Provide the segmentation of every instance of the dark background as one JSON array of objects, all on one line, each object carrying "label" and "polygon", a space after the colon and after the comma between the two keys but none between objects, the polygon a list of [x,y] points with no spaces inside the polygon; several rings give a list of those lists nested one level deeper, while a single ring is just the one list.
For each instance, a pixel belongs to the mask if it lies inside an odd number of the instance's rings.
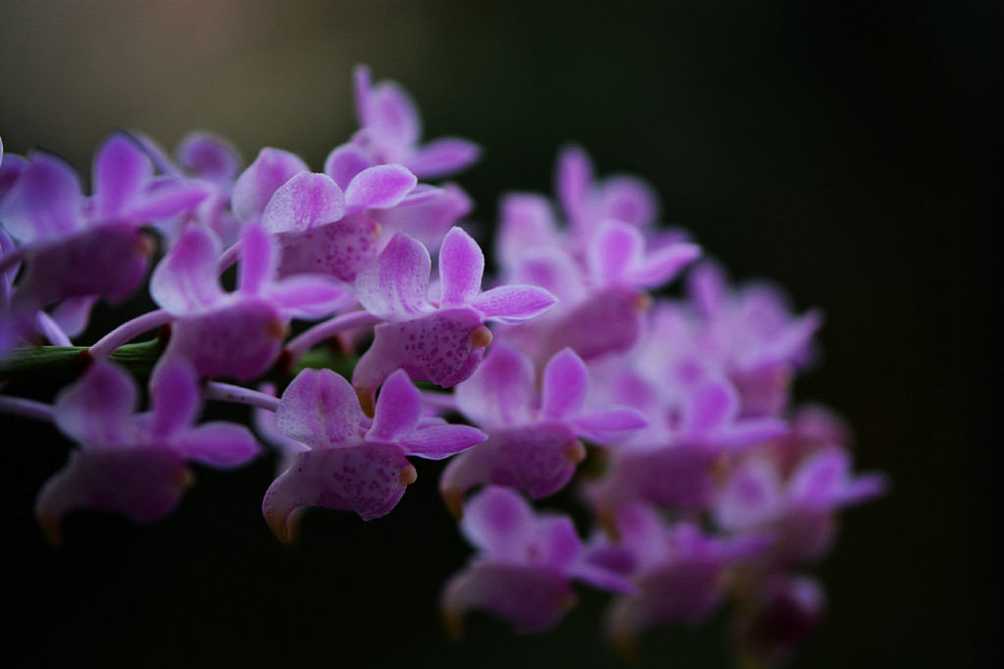
[{"label": "dark background", "polygon": [[[786,286],[800,309],[816,304],[826,312],[822,365],[797,383],[798,398],[825,400],[847,416],[857,432],[859,465],[889,472],[895,485],[888,498],[847,514],[841,542],[820,570],[832,601],[828,622],[793,662],[796,667],[974,667],[997,628],[996,574],[990,574],[992,443],[985,438],[990,412],[990,141],[989,95],[1000,81],[1000,4],[833,2],[676,3],[300,2],[0,2],[0,133],[9,152],[40,146],[64,155],[87,174],[93,147],[116,126],[139,127],[171,146],[190,128],[210,129],[232,138],[250,160],[262,144],[290,148],[318,169],[327,151],[352,131],[349,68],[360,61],[409,87],[424,113],[427,137],[448,133],[474,138],[485,146],[484,162],[458,179],[478,201],[474,219],[490,224],[500,193],[513,189],[549,190],[555,149],[570,139],[589,147],[601,171],[645,174],[662,194],[666,221],[685,226],[739,278],[770,277]],[[598,634],[605,599],[591,595],[554,633],[516,638],[500,623],[476,617],[461,644],[446,641],[435,610],[439,586],[469,555],[435,493],[436,465],[419,464],[419,478],[392,516],[365,525],[348,513],[308,513],[300,544],[284,548],[271,539],[257,509],[274,465],[266,460],[231,475],[203,471],[178,512],[154,527],[136,528],[114,517],[71,516],[62,549],[48,549],[32,519],[33,494],[66,457],[69,446],[53,429],[4,417],[0,423],[5,498],[4,658],[12,666],[185,666],[329,663],[337,666],[602,667],[622,664]],[[727,627],[719,622],[653,634],[643,645],[640,666],[728,667]]]}]

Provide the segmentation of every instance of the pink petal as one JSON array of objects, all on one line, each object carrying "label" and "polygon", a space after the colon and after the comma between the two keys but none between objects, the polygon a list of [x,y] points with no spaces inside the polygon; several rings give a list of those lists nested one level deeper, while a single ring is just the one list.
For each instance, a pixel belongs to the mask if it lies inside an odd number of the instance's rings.
[{"label": "pink petal", "polygon": [[241,221],[251,220],[261,215],[277,189],[298,173],[310,171],[308,167],[298,156],[286,151],[272,148],[263,148],[254,161],[238,178],[234,186],[231,198],[233,211]]},{"label": "pink petal", "polygon": [[387,376],[398,369],[405,369],[414,381],[429,381],[445,388],[451,387],[469,377],[477,367],[490,340],[490,333],[482,328],[480,316],[468,308],[438,311],[409,321],[384,323],[375,327],[373,344],[360,359],[353,373],[353,383],[357,388],[375,390]]},{"label": "pink petal", "polygon": [[655,288],[667,283],[701,255],[701,248],[695,244],[681,242],[672,244],[649,255],[634,269],[628,273],[628,279],[635,285],[648,288]]},{"label": "pink petal", "polygon": [[155,268],[150,283],[150,294],[154,301],[162,308],[177,316],[210,308],[222,300],[223,294],[217,278],[217,259],[220,253],[220,243],[213,233],[200,226],[189,226],[168,253]]},{"label": "pink petal", "polygon": [[688,399],[681,427],[682,431],[687,434],[700,434],[715,431],[731,423],[738,414],[740,407],[738,394],[732,385],[726,381],[708,382],[693,391]]},{"label": "pink petal", "polygon": [[96,360],[78,382],[63,389],[57,396],[55,402],[55,422],[61,431],[83,444],[90,446],[114,446],[123,444],[133,437],[132,415],[137,406],[137,390],[132,378],[122,369],[110,363]]},{"label": "pink petal", "polygon": [[371,75],[368,66],[364,65],[357,65],[353,71],[353,88],[355,108],[358,122],[360,126],[366,126],[369,115],[369,101],[371,90]]},{"label": "pink petal", "polygon": [[559,154],[556,179],[556,192],[567,217],[574,225],[580,225],[589,192],[592,186],[593,170],[588,155],[579,147],[572,146],[566,148]]},{"label": "pink petal", "polygon": [[379,142],[398,147],[410,147],[416,143],[421,133],[420,121],[417,110],[407,93],[397,83],[384,81],[372,88],[368,97],[366,115],[366,128],[375,134]]},{"label": "pink petal", "polygon": [[452,504],[468,490],[483,484],[503,485],[523,492],[534,499],[546,497],[564,488],[572,478],[585,453],[582,445],[566,426],[556,423],[542,423],[528,426],[491,429],[488,441],[460,455],[449,463],[440,481],[440,489],[446,499]]},{"label": "pink petal", "polygon": [[324,317],[345,306],[352,298],[350,291],[343,285],[330,277],[319,275],[297,275],[272,284],[266,293],[267,300],[284,312],[294,317],[312,319]]},{"label": "pink petal", "polygon": [[185,135],[177,149],[177,158],[179,163],[187,172],[221,185],[231,184],[237,177],[241,162],[240,154],[230,142],[209,133],[197,132]]},{"label": "pink petal", "polygon": [[201,377],[223,377],[246,381],[254,379],[265,373],[276,361],[281,351],[287,323],[275,306],[259,298],[243,298],[205,312],[180,318],[173,323],[170,341],[165,355],[179,355],[188,359]]},{"label": "pink petal", "polygon": [[372,212],[378,219],[383,228],[390,233],[401,232],[421,241],[429,249],[438,248],[445,233],[462,218],[470,212],[473,206],[470,197],[456,184],[446,184],[441,188],[426,187],[420,184],[396,208]]},{"label": "pink petal", "polygon": [[536,194],[512,193],[503,198],[500,208],[501,223],[497,244],[500,256],[506,264],[513,264],[524,253],[559,244],[559,235],[550,202],[547,198]]},{"label": "pink petal", "polygon": [[164,438],[192,425],[201,407],[201,398],[198,385],[198,378],[193,368],[186,360],[176,357],[170,358],[166,357],[157,365],[150,382],[150,396],[153,410],[152,414],[151,433]]},{"label": "pink petal", "polygon": [[291,466],[271,484],[264,497],[262,509],[266,522],[280,541],[289,542],[295,538],[299,511],[306,507],[319,507],[356,512],[363,520],[370,520],[387,514],[396,506],[410,482],[415,481],[415,471],[396,445],[367,444],[360,446],[309,451],[296,455]]},{"label": "pink petal", "polygon": [[570,349],[566,348],[552,357],[543,371],[541,415],[550,419],[559,420],[572,417],[580,411],[585,401],[589,386],[588,371],[582,359]]},{"label": "pink petal", "polygon": [[590,298],[565,313],[550,326],[544,346],[546,352],[555,352],[567,347],[572,349],[586,361],[611,353],[626,351],[636,343],[641,333],[643,306],[642,296],[636,289],[626,286],[612,286],[600,291],[593,292]]},{"label": "pink petal", "polygon": [[344,144],[333,149],[326,158],[324,165],[324,173],[331,177],[340,188],[345,191],[354,177],[364,170],[372,166],[372,162],[366,154],[358,147],[352,144]]},{"label": "pink petal", "polygon": [[256,294],[262,292],[274,278],[277,272],[278,254],[275,241],[262,225],[253,222],[244,226],[241,238],[241,253],[238,280],[237,284],[240,291],[249,294]]},{"label": "pink petal", "polygon": [[209,422],[181,433],[172,439],[171,446],[187,458],[214,467],[227,469],[241,466],[259,455],[260,447],[251,432],[243,426],[225,422]]},{"label": "pink petal", "polygon": [[367,311],[381,318],[399,320],[411,318],[426,312],[431,308],[427,299],[431,260],[428,252],[421,243],[405,235],[395,234],[374,263],[362,268],[355,281],[358,300]]},{"label": "pink petal", "polygon": [[68,513],[79,510],[89,510],[119,513],[138,523],[149,523],[160,519],[172,512],[181,500],[189,478],[183,459],[167,449],[132,448],[127,450],[94,450],[73,452],[66,466],[49,479],[42,488],[36,500],[35,513],[39,523],[53,543],[60,543],[61,520]]},{"label": "pink petal", "polygon": [[280,431],[297,441],[319,449],[354,444],[362,438],[368,422],[360,407],[355,391],[345,379],[330,370],[324,369],[306,369],[299,373],[283,394],[276,415],[276,425]]},{"label": "pink petal", "polygon": [[462,228],[454,227],[446,235],[440,248],[439,259],[439,277],[442,284],[442,292],[441,305],[446,306],[462,306],[468,304],[478,296],[481,290],[481,283],[484,270],[484,256],[478,244]]},{"label": "pink petal", "polygon": [[137,197],[146,182],[152,177],[153,167],[149,158],[135,143],[123,135],[117,134],[108,139],[99,150],[95,159],[93,179],[95,193],[94,198],[95,212],[98,219],[111,219],[122,213],[131,200]]},{"label": "pink petal", "polygon": [[487,427],[499,427],[526,424],[531,419],[531,403],[534,396],[534,369],[530,358],[503,343],[495,343],[483,361],[469,378],[456,386],[455,397],[458,408],[467,418],[480,425]]},{"label": "pink petal", "polygon": [[688,274],[687,291],[689,297],[705,317],[711,317],[719,312],[725,304],[728,294],[728,281],[722,268],[712,261],[703,261]]},{"label": "pink petal", "polygon": [[496,486],[489,486],[471,498],[465,506],[460,528],[466,538],[476,547],[495,560],[510,560],[523,561],[526,557],[526,552],[536,527],[536,521],[533,510],[527,502],[518,494],[507,488]]},{"label": "pink petal", "polygon": [[262,224],[268,232],[275,233],[295,231],[304,231],[337,221],[342,218],[345,212],[345,197],[336,183],[326,174],[303,172],[293,177],[275,191],[262,213]]},{"label": "pink petal", "polygon": [[601,410],[578,415],[573,419],[572,424],[578,435],[601,444],[612,438],[620,437],[626,433],[642,429],[648,426],[648,422],[644,415],[635,409],[625,408]]},{"label": "pink petal", "polygon": [[406,454],[432,460],[440,460],[462,452],[486,441],[488,437],[484,432],[473,427],[462,425],[437,424],[422,427],[405,435],[397,440]]},{"label": "pink petal", "polygon": [[417,176],[424,179],[435,179],[447,176],[463,169],[477,161],[480,156],[481,151],[479,146],[470,141],[458,138],[442,138],[430,142],[419,148],[404,164]]},{"label": "pink petal", "polygon": [[709,442],[726,448],[739,449],[757,445],[783,437],[790,431],[788,425],[784,420],[775,418],[749,418],[740,420],[706,437]]},{"label": "pink petal", "polygon": [[385,164],[364,169],[354,176],[345,191],[345,202],[350,213],[368,209],[387,209],[397,206],[417,184],[417,178],[403,165]]},{"label": "pink petal", "polygon": [[783,490],[780,474],[773,463],[763,458],[751,458],[742,463],[732,474],[716,500],[715,509],[715,517],[720,526],[725,529],[734,531],[762,526],[772,521],[783,509]]},{"label": "pink petal", "polygon": [[282,233],[277,236],[282,249],[279,275],[284,277],[304,273],[319,273],[331,275],[343,281],[353,282],[362,268],[375,262],[380,238],[380,226],[369,211],[347,216],[336,222],[301,232]]},{"label": "pink petal", "polygon": [[81,212],[82,202],[81,187],[76,173],[62,160],[46,154],[33,154],[20,176],[0,204],[0,217],[6,230],[23,244],[54,239],[79,229],[82,224]]},{"label": "pink petal", "polygon": [[123,217],[138,222],[163,219],[192,212],[201,203],[211,196],[213,191],[206,183],[191,180],[155,179],[141,195],[130,203],[122,213]]},{"label": "pink petal", "polygon": [[524,285],[507,285],[491,289],[480,294],[470,305],[477,309],[485,319],[491,319],[507,323],[516,323],[532,319],[546,311],[557,303],[557,298],[545,289],[534,286]]},{"label": "pink petal", "polygon": [[368,441],[385,442],[394,442],[400,437],[414,430],[418,425],[422,411],[421,394],[411,381],[406,372],[399,370],[389,376],[383,384],[376,403],[373,423],[366,437]]},{"label": "pink petal", "polygon": [[538,519],[533,540],[534,553],[533,560],[534,564],[541,564],[562,573],[568,573],[576,562],[578,562],[583,551],[583,544],[571,519],[565,516],[546,516]]},{"label": "pink petal", "polygon": [[625,278],[642,263],[645,244],[644,239],[638,229],[625,223],[615,222],[606,222],[598,229],[588,246],[588,262],[591,275],[601,285],[615,283]]},{"label": "pink petal", "polygon": [[520,633],[541,632],[556,625],[572,606],[575,601],[568,579],[552,570],[533,566],[503,564],[482,561],[473,564],[450,579],[444,591],[442,605],[448,623],[459,632],[463,616],[473,610],[489,612],[506,620]]},{"label": "pink petal", "polygon": [[638,227],[648,226],[654,223],[658,215],[659,206],[657,197],[650,185],[641,179],[625,176],[619,176],[605,180],[599,192],[599,214],[602,218],[616,220]]}]

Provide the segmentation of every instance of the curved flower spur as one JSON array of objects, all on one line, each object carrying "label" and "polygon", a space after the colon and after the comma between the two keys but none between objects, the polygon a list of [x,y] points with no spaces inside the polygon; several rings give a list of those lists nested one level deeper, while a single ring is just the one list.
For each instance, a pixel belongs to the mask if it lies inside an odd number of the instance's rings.
[{"label": "curved flower spur", "polygon": [[370,396],[388,374],[399,368],[405,369],[414,381],[428,381],[445,388],[451,387],[469,377],[474,371],[492,340],[492,332],[483,324],[491,320],[514,323],[534,318],[555,304],[556,300],[547,290],[527,285],[505,285],[485,291],[481,290],[484,256],[476,242],[463,230],[455,227],[445,236],[439,251],[439,278],[441,294],[437,301],[429,298],[431,261],[428,250],[418,241],[400,233],[393,236],[375,262],[363,269],[356,280],[356,297],[368,313],[387,321],[375,327],[373,344],[360,359],[353,372],[353,384],[364,398]]},{"label": "curved flower spur", "polygon": [[353,389],[345,379],[329,370],[303,370],[283,393],[276,413],[274,427],[280,433],[310,449],[290,456],[288,468],[272,483],[265,495],[262,508],[266,521],[280,541],[291,542],[296,535],[300,509],[313,506],[353,511],[366,521],[388,514],[397,504],[407,487],[417,479],[417,472],[407,459],[407,455],[439,461],[485,441],[487,435],[473,427],[447,424],[438,418],[422,418],[421,395],[403,370],[390,375],[381,389],[372,419],[366,416]]},{"label": "curved flower spur", "polygon": [[137,523],[153,522],[173,512],[190,480],[186,460],[220,468],[233,468],[252,460],[259,452],[259,446],[248,429],[232,423],[214,422],[193,426],[202,403],[195,371],[182,359],[163,361],[150,381],[151,410],[136,414],[137,386],[124,370],[108,362],[96,361],[78,382],[64,389],[57,398],[52,412],[56,426],[81,447],[71,453],[68,464],[45,483],[36,500],[36,517],[51,542],[59,543],[62,518],[68,513],[81,509],[121,513]]},{"label": "curved flower spur", "polygon": [[585,409],[589,386],[588,371],[582,360],[569,348],[552,357],[544,367],[539,394],[535,389],[534,368],[529,358],[503,343],[497,343],[473,375],[456,387],[456,406],[463,415],[488,433],[488,442],[451,460],[440,480],[440,492],[454,515],[461,516],[465,491],[481,484],[504,485],[521,491],[534,499],[554,494],[569,482],[586,453],[580,437],[598,444],[608,444],[647,426],[646,418],[635,409],[625,406],[599,410]]},{"label": "curved flower spur", "polygon": [[151,280],[151,295],[161,308],[175,318],[165,357],[179,356],[190,360],[200,375],[210,377],[230,377],[242,380],[254,379],[269,369],[279,356],[290,318],[321,318],[345,303],[349,292],[331,277],[319,275],[299,275],[277,280],[277,252],[275,242],[259,223],[249,223],[243,229],[237,291],[228,295],[222,291],[218,278],[219,241],[211,231],[199,226],[189,227],[156,269]]}]

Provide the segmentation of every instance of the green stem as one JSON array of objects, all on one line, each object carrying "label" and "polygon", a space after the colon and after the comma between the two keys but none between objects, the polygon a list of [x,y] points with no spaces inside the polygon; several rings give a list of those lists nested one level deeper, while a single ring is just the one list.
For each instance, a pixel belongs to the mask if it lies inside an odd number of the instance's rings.
[{"label": "green stem", "polygon": [[[40,346],[17,348],[0,361],[0,380],[14,382],[25,380],[33,382],[42,377],[52,377],[75,376],[88,364],[90,357],[86,346]],[[163,343],[159,338],[120,346],[110,356],[111,360],[139,376],[147,376],[152,370],[163,349]]]}]

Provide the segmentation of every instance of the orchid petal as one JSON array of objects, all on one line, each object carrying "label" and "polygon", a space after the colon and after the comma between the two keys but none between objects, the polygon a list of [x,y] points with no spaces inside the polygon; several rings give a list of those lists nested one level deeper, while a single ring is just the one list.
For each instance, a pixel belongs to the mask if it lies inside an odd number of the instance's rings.
[{"label": "orchid petal", "polygon": [[416,143],[421,133],[420,119],[416,107],[404,89],[394,82],[385,81],[373,87],[368,95],[365,127],[376,135],[379,141],[398,147],[410,147]]},{"label": "orchid petal", "polygon": [[82,198],[79,180],[75,172],[62,160],[46,154],[33,154],[20,176],[0,204],[0,219],[11,236],[25,244],[35,241],[51,240],[69,234],[82,226],[81,212]]},{"label": "orchid petal", "polygon": [[405,166],[396,164],[386,164],[366,168],[354,176],[345,191],[345,202],[350,213],[368,209],[388,209],[397,206],[417,184],[417,179]]},{"label": "orchid petal", "polygon": [[172,446],[187,458],[214,467],[228,469],[243,465],[258,456],[261,449],[251,432],[246,427],[226,422],[219,421],[205,423],[193,429],[187,430],[172,438]]},{"label": "orchid petal", "polygon": [[406,454],[431,460],[441,460],[462,452],[486,441],[488,437],[484,432],[473,427],[464,425],[437,424],[422,427],[403,436],[398,441]]},{"label": "orchid petal", "polygon": [[375,408],[373,423],[366,436],[367,440],[381,442],[394,442],[400,437],[414,430],[418,425],[422,411],[421,394],[411,381],[406,372],[399,370],[389,376],[382,386]]},{"label": "orchid petal", "polygon": [[261,150],[255,160],[238,178],[234,185],[231,198],[233,211],[240,220],[247,221],[260,216],[278,188],[300,173],[309,171],[308,166],[296,155],[286,151],[266,147]]},{"label": "orchid petal", "polygon": [[630,272],[641,265],[645,246],[644,239],[638,229],[625,223],[611,221],[604,224],[599,228],[590,242],[587,250],[590,273],[600,285],[614,283],[627,278]]},{"label": "orchid petal", "polygon": [[660,286],[668,282],[677,275],[688,265],[701,256],[702,250],[698,245],[684,242],[669,245],[650,254],[635,268],[628,273],[628,278],[633,284],[641,287],[652,288]]},{"label": "orchid petal", "polygon": [[353,144],[344,144],[333,149],[326,158],[324,165],[324,173],[331,177],[340,188],[344,191],[348,188],[353,178],[364,170],[372,166],[372,162],[362,150]]},{"label": "orchid petal", "polygon": [[261,219],[264,228],[270,233],[295,232],[304,231],[337,221],[343,217],[345,212],[345,198],[340,188],[328,175],[319,173],[301,172],[276,189],[264,209]]},{"label": "orchid petal", "polygon": [[580,411],[585,401],[589,386],[588,371],[582,359],[570,349],[566,348],[552,357],[544,368],[541,394],[542,398],[541,412],[544,417],[560,420],[571,417]]},{"label": "orchid petal", "polygon": [[557,298],[545,289],[533,286],[519,284],[502,286],[483,292],[474,299],[471,306],[478,310],[485,319],[491,319],[506,323],[516,323],[535,318],[549,309],[557,303]]},{"label": "orchid petal", "polygon": [[475,423],[489,427],[521,425],[529,422],[531,413],[531,399],[533,395],[534,373],[533,364],[529,358],[503,343],[498,343],[492,346],[488,354],[471,377],[456,386],[455,395],[457,406],[462,413]]},{"label": "orchid petal", "polygon": [[57,395],[54,408],[56,425],[61,431],[85,445],[96,446],[112,446],[125,444],[132,435],[132,416],[137,406],[137,389],[131,377],[119,367],[106,362],[95,361],[78,382],[65,388]]},{"label": "orchid petal", "polygon": [[150,391],[152,407],[152,421],[150,429],[154,435],[165,437],[176,433],[192,424],[200,410],[201,400],[198,384],[198,378],[193,368],[186,360],[176,357],[165,357],[155,369],[150,382]]},{"label": "orchid petal", "polygon": [[295,440],[317,449],[351,444],[360,439],[365,431],[367,420],[361,409],[355,392],[350,384],[342,377],[327,369],[305,369],[292,381],[283,394],[276,415],[276,424],[279,430]]},{"label": "orchid petal", "polygon": [[564,148],[559,155],[558,160],[556,180],[556,192],[567,217],[575,226],[580,226],[593,178],[593,170],[588,155],[579,147],[574,146]]},{"label": "orchid petal", "polygon": [[267,233],[263,226],[257,223],[250,223],[244,227],[241,238],[241,254],[237,286],[240,291],[247,294],[255,294],[263,292],[276,275],[278,260],[278,250],[273,237]]},{"label": "orchid petal", "polygon": [[474,545],[495,560],[515,560],[520,561],[524,558],[535,529],[535,518],[532,508],[521,496],[507,488],[496,486],[489,486],[471,498],[466,505],[460,527],[465,537]]},{"label": "orchid petal", "polygon": [[374,262],[360,271],[356,280],[357,297],[364,308],[374,315],[387,319],[407,319],[426,312],[431,308],[427,298],[431,261],[428,251],[421,243],[405,235],[395,234]]},{"label": "orchid petal", "polygon": [[139,193],[145,183],[152,177],[153,167],[149,158],[135,143],[123,135],[117,134],[108,139],[99,150],[95,159],[93,179],[95,193],[94,200],[96,214],[100,219],[116,218],[126,207]]},{"label": "orchid petal", "polygon": [[229,142],[212,134],[203,132],[195,132],[184,136],[176,151],[179,164],[190,173],[221,185],[230,184],[236,179],[240,168],[241,158],[236,148]]},{"label": "orchid petal", "polygon": [[477,161],[481,153],[480,147],[476,144],[467,140],[458,138],[441,138],[430,142],[419,148],[404,164],[417,176],[424,179],[435,179],[450,175],[467,167]]},{"label": "orchid petal", "polygon": [[479,295],[485,262],[482,250],[470,235],[459,227],[454,227],[446,235],[440,248],[439,259],[439,277],[442,284],[442,294],[441,305],[446,306],[461,306],[469,303]]},{"label": "orchid petal", "polygon": [[154,301],[162,308],[175,315],[183,315],[212,307],[224,297],[217,276],[217,260],[220,253],[220,243],[212,232],[200,226],[189,226],[154,270],[150,283],[150,294]]}]

